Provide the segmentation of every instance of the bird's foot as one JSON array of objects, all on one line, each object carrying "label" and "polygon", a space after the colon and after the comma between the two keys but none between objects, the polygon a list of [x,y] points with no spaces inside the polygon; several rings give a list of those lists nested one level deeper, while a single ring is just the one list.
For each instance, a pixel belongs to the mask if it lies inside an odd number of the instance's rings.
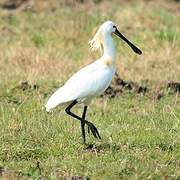
[{"label": "bird's foot", "polygon": [[87,123],[88,129],[88,133],[91,131],[94,137],[97,138],[101,139],[101,138],[97,129],[93,124],[94,123],[88,122]]}]

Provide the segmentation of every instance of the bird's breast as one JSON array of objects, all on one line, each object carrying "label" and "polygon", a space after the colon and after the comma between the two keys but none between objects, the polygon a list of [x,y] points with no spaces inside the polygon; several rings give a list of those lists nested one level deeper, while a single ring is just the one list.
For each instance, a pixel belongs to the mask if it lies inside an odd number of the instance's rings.
[{"label": "bird's breast", "polygon": [[102,94],[109,85],[112,79],[115,72],[115,68],[110,68],[109,66],[106,66],[102,67],[101,71],[100,69],[98,75],[96,76],[96,80],[94,82],[94,88],[93,88],[94,90],[93,94],[98,95]]},{"label": "bird's breast", "polygon": [[108,56],[104,57],[103,56],[102,60],[101,60],[104,65],[111,67],[115,67],[115,61],[112,57]]}]

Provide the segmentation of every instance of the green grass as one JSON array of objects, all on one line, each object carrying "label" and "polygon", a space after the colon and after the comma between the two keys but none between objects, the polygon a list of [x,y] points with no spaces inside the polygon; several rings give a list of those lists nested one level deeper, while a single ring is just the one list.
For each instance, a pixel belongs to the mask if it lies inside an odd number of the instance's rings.
[{"label": "green grass", "polygon": [[[101,141],[93,139],[92,135],[88,135],[88,143],[94,144],[94,149],[89,150],[85,150],[86,146],[82,145],[82,141],[80,129],[80,124],[71,118],[58,111],[52,114],[47,114],[42,108],[44,97],[40,90],[36,90],[33,92],[15,92],[13,97],[4,96],[1,102],[0,114],[2,115],[0,127],[2,127],[0,139],[2,144],[0,145],[1,151],[0,156],[1,162],[1,166],[11,169],[19,170],[26,174],[30,173],[29,176],[38,178],[40,175],[35,163],[40,162],[41,174],[46,177],[53,178],[53,176],[69,176],[78,175],[97,179],[138,178],[158,178],[162,177],[177,178],[179,175],[179,160],[180,156],[179,147],[179,136],[180,102],[173,96],[164,97],[161,101],[155,102],[146,97],[137,96],[132,94],[125,94],[121,97],[112,100],[98,99],[95,104],[99,104],[91,107],[88,115],[88,119],[95,123],[100,131],[102,137]],[[81,108],[77,108],[76,112],[81,114]],[[33,169],[37,170],[34,173]]]},{"label": "green grass", "polygon": [[[0,173],[0,178],[5,179],[22,178],[39,179],[43,177],[47,179],[56,179],[84,177],[84,179],[180,179],[180,103],[179,94],[170,92],[164,87],[160,87],[168,81],[180,81],[179,61],[180,53],[180,27],[180,19],[178,11],[179,4],[162,0],[157,3],[152,1],[147,4],[143,0],[138,3],[130,2],[129,3],[113,0],[113,4],[103,1],[89,7],[89,4],[74,6],[65,6],[59,5],[58,1],[54,1],[55,10],[51,11],[51,3],[47,9],[38,6],[39,10],[31,11],[9,11],[1,10],[0,15],[0,95],[0,167],[5,168],[4,172]],[[94,123],[102,136],[102,140],[95,140],[91,134],[87,134],[87,141],[91,148],[82,144],[81,131],[79,122],[66,115],[63,108],[57,108],[54,112],[49,114],[45,112],[44,106],[49,96],[75,72],[82,67],[100,56],[89,51],[88,42],[99,25],[107,19],[111,19],[117,23],[122,32],[143,50],[143,56],[137,56],[123,43],[115,38],[117,49],[117,69],[121,77],[128,81],[135,81],[149,87],[150,91],[144,96],[131,92],[126,92],[115,98],[97,98],[88,109],[88,120]],[[154,98],[159,91],[165,95],[158,101]],[[79,106],[73,110],[80,115],[83,107]],[[28,85],[21,86],[24,81],[28,81]]]}]

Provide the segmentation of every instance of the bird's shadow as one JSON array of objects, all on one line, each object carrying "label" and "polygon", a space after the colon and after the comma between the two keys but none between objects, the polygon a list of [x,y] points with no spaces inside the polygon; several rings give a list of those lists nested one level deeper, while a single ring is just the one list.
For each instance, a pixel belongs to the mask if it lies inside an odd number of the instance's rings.
[{"label": "bird's shadow", "polygon": [[89,143],[91,144],[86,144],[84,148],[85,151],[95,153],[102,153],[106,151],[119,151],[121,150],[121,146],[120,144],[112,143],[107,143],[95,144]]}]

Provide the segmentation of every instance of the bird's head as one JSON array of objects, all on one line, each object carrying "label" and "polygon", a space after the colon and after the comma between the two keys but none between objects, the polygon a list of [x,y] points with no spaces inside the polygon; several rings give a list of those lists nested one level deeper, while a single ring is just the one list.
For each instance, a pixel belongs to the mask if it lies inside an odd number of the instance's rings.
[{"label": "bird's head", "polygon": [[94,51],[98,49],[101,49],[102,44],[104,36],[107,35],[107,36],[110,35],[110,36],[114,34],[118,36],[122,39],[132,48],[134,52],[140,55],[141,54],[142,54],[141,50],[138,48],[133,44],[125,37],[120,33],[116,25],[111,21],[107,21],[103,23],[100,27],[91,41],[89,42],[92,50]]},{"label": "bird's head", "polygon": [[101,32],[104,34],[111,34],[115,33],[116,29],[116,25],[111,21],[107,21],[105,22],[101,25],[99,29],[101,29]]}]

